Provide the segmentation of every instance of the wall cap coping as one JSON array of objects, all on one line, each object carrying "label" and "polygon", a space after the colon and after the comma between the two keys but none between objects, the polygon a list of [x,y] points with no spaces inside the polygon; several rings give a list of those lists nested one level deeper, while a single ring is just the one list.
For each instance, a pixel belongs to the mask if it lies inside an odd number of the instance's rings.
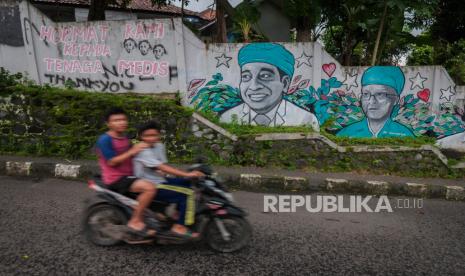
[{"label": "wall cap coping", "polygon": [[199,121],[203,124],[221,134],[225,136],[233,141],[237,141],[237,136],[233,134],[232,134],[223,128],[215,124],[209,120],[205,118],[199,114],[195,112],[192,115],[193,118]]}]

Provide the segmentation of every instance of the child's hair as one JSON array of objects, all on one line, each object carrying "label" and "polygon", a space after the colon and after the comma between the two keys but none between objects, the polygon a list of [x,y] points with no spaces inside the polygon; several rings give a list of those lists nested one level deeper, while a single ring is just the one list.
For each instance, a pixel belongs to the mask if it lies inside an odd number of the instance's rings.
[{"label": "child's hair", "polygon": [[105,122],[108,122],[110,117],[113,115],[116,115],[123,114],[127,116],[127,114],[124,109],[123,109],[119,107],[113,107],[108,110],[107,111],[104,116]]},{"label": "child's hair", "polygon": [[143,132],[150,129],[154,129],[160,131],[160,124],[159,126],[158,122],[152,120],[152,121],[147,122],[142,125],[138,127],[138,137],[140,138]]}]

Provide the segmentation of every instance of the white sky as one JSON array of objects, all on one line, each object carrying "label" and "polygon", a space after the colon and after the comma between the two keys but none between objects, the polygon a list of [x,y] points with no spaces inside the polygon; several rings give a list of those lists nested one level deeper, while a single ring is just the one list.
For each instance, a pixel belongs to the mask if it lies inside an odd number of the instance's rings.
[{"label": "white sky", "polygon": [[[208,8],[208,6],[213,4],[216,1],[214,0],[190,0],[188,5],[186,8],[193,11],[200,12]],[[230,4],[234,7],[239,4],[243,0],[228,0]],[[172,3],[177,6],[181,6],[181,0],[176,0]]]}]

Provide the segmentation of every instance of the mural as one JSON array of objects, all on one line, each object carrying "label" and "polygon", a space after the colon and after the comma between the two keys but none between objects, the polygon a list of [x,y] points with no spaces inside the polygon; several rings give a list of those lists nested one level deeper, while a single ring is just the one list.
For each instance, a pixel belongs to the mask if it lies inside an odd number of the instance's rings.
[{"label": "mural", "polygon": [[[213,56],[216,71],[209,80],[202,78],[194,78],[189,82],[187,97],[189,103],[199,110],[217,113],[221,121],[257,125],[277,126],[282,125],[309,125],[316,128],[325,124],[326,130],[338,136],[359,138],[372,137],[416,137],[424,135],[437,138],[443,145],[460,142],[464,146],[465,134],[464,109],[454,106],[455,89],[452,81],[435,80],[431,79],[442,72],[437,68],[428,68],[434,71],[416,71],[393,66],[375,66],[367,68],[343,68],[330,58],[323,56],[321,66],[313,69],[313,56],[305,52],[305,48],[299,53],[299,49],[288,50],[284,45],[273,43],[255,43],[241,46],[237,51],[236,59],[233,48]],[[321,77],[318,81],[311,81],[316,69]],[[434,89],[434,82],[444,86]],[[234,72],[236,63],[239,69]]]},{"label": "mural", "polygon": [[[222,121],[265,126],[280,126],[303,125],[319,130],[322,126],[327,131],[341,137],[412,137],[427,136],[436,138],[439,146],[465,150],[465,113],[463,103],[459,107],[456,87],[442,66],[400,67],[342,67],[317,43],[291,43],[205,44],[177,19],[137,20],[75,23],[55,23],[26,1],[22,1],[18,6],[0,9],[0,21],[11,27],[0,31],[0,65],[27,72],[31,78],[42,84],[64,85],[74,84],[75,88],[105,92],[137,92],[141,93],[182,92],[182,104],[192,106],[198,110],[215,113]],[[23,55],[23,60],[15,58]]]},{"label": "mural", "polygon": [[[20,10],[25,11],[21,13],[21,19],[24,36],[24,42],[29,63],[35,65],[37,76],[32,76],[40,83],[59,85],[74,85],[75,88],[105,92],[174,92],[179,90],[179,86],[177,70],[177,59],[175,51],[175,27],[179,27],[180,22],[174,22],[169,19],[87,22],[77,22],[61,23],[53,22],[34,7],[25,1],[20,4]],[[172,49],[170,53],[165,49]]]},{"label": "mural", "polygon": [[375,66],[367,69],[364,73],[361,80],[362,90],[360,97],[360,105],[364,114],[364,119],[356,123],[351,124],[340,130],[337,134],[338,136],[359,137],[377,137],[414,136],[413,132],[407,127],[391,119],[392,112],[398,104],[399,97],[404,87],[405,81],[404,75],[399,67],[389,67]]},{"label": "mural", "polygon": [[[241,48],[238,54],[238,63],[240,70],[239,88],[234,88],[230,86],[219,84],[222,80],[222,75],[218,74],[192,98],[191,103],[197,102],[197,108],[218,112],[221,121],[228,122],[238,121],[243,124],[270,126],[293,125],[306,125],[318,129],[319,125],[316,116],[309,110],[302,108],[286,98],[292,86],[292,82],[294,74],[295,60],[294,55],[282,45],[273,43],[262,43],[258,44],[249,44]],[[229,62],[232,58],[223,54],[217,58],[217,68],[221,66],[230,67]],[[308,55],[300,57],[305,58],[308,65]],[[299,61],[298,68],[303,64]],[[194,83],[200,83],[198,79]],[[192,91],[192,81],[190,87]]]}]

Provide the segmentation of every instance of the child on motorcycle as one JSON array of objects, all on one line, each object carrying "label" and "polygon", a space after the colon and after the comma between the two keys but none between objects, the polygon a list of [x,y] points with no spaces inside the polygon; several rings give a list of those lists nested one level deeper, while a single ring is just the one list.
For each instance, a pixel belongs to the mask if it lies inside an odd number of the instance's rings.
[{"label": "child on motorcycle", "polygon": [[[134,168],[134,173],[136,177],[147,180],[155,184],[157,188],[157,192],[155,200],[166,201],[172,203],[176,203],[179,211],[179,217],[177,222],[172,226],[171,231],[176,234],[194,238],[198,236],[198,233],[194,233],[186,227],[194,223],[195,211],[195,200],[193,191],[190,187],[190,182],[187,178],[201,177],[205,175],[197,171],[187,172],[168,165],[164,145],[161,141],[160,136],[160,127],[156,122],[152,121],[140,127],[138,133],[139,139],[150,146],[142,150],[133,160]],[[167,178],[166,174],[182,177],[183,178]]]},{"label": "child on motorcycle", "polygon": [[142,142],[132,146],[129,140],[125,135],[128,125],[128,120],[126,112],[120,108],[112,108],[105,114],[105,121],[109,130],[99,137],[96,144],[96,149],[98,157],[98,161],[101,169],[102,179],[109,189],[122,194],[129,192],[139,193],[137,200],[139,204],[135,208],[131,218],[128,222],[127,226],[131,232],[142,238],[153,236],[156,231],[147,229],[143,219],[143,210],[150,205],[157,189],[149,181],[137,178],[133,176],[133,169],[132,158],[144,149],[150,146],[146,143]]}]

